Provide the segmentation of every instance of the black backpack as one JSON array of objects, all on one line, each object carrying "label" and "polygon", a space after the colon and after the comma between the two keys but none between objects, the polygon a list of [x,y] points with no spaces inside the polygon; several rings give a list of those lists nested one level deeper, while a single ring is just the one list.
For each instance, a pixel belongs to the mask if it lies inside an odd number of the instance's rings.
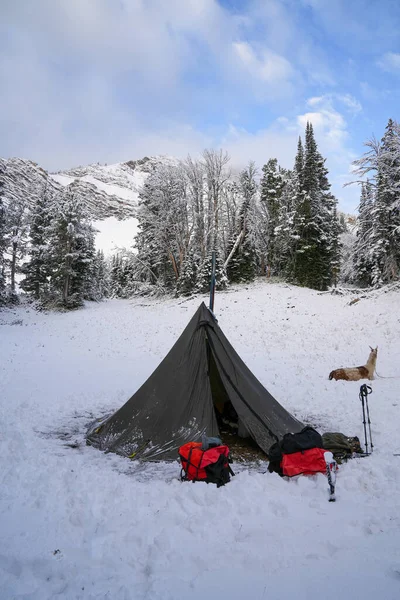
[{"label": "black backpack", "polygon": [[314,448],[323,448],[323,442],[322,437],[312,426],[305,426],[300,432],[293,434],[289,433],[284,435],[280,443],[283,454],[290,454]]}]

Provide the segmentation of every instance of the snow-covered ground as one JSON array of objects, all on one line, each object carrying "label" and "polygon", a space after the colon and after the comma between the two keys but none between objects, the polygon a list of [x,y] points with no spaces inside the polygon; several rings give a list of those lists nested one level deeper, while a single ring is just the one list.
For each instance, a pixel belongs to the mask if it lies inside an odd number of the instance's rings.
[{"label": "snow-covered ground", "polygon": [[151,373],[188,322],[202,298],[159,300],[106,301],[69,314],[42,314],[23,307],[0,312],[0,459],[2,463],[0,493],[0,599],[50,599],[168,600],[241,599],[268,600],[324,598],[397,600],[400,596],[400,457],[392,455],[400,452],[400,382],[398,365],[400,345],[399,292],[375,293],[349,307],[350,296],[334,296],[259,280],[254,284],[217,294],[215,308],[221,327],[250,368],[281,403],[303,421],[314,423],[320,431],[338,431],[363,438],[359,383],[327,381],[331,368],[364,364],[371,345],[379,345],[377,371],[393,378],[375,379],[370,404],[374,449],[373,457],[352,460],[339,468],[336,504],[329,503],[325,476],[287,480],[266,472],[266,466],[241,470],[226,487],[180,483],[178,463],[144,465],[82,445],[85,425],[92,417],[119,407]]}]

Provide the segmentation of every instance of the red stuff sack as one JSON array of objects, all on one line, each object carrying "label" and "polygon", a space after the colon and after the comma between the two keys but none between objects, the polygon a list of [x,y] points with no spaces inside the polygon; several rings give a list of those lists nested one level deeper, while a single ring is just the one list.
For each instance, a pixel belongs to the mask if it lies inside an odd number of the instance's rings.
[{"label": "red stuff sack", "polygon": [[303,451],[290,454],[284,454],[282,460],[281,466],[282,466],[283,475],[291,477],[299,474],[308,475],[312,475],[319,472],[326,474],[326,463],[324,455],[326,450],[319,448],[313,448]]},{"label": "red stuff sack", "polygon": [[189,442],[179,448],[179,455],[182,467],[181,476],[181,481],[204,481],[208,483],[215,483],[219,487],[230,481],[230,475],[233,473],[229,465],[229,447],[224,445],[213,447],[206,450],[202,450],[202,443],[198,442]]}]

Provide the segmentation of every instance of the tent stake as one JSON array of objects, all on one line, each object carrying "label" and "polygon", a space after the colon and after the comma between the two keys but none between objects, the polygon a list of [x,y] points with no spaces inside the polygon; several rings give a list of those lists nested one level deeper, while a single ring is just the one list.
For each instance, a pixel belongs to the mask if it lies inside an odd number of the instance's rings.
[{"label": "tent stake", "polygon": [[215,286],[216,278],[215,274],[216,270],[216,253],[214,250],[212,253],[212,271],[211,275],[210,292],[209,308],[212,313],[214,310],[214,306]]}]

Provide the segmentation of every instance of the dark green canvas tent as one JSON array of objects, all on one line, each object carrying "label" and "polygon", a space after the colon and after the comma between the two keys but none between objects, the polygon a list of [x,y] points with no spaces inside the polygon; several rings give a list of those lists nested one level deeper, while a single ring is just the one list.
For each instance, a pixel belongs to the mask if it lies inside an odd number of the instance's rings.
[{"label": "dark green canvas tent", "polygon": [[262,385],[242,361],[223,333],[212,313],[202,303],[174,346],[153,373],[134,395],[116,412],[103,422],[93,425],[87,435],[87,443],[100,449],[130,457],[139,457],[146,460],[169,460],[177,458],[177,448],[189,441],[200,441],[202,435],[219,436],[218,418],[228,406],[233,411],[242,430],[254,440],[263,451],[267,453],[271,444],[286,433],[298,431],[304,426],[283,408]]}]

